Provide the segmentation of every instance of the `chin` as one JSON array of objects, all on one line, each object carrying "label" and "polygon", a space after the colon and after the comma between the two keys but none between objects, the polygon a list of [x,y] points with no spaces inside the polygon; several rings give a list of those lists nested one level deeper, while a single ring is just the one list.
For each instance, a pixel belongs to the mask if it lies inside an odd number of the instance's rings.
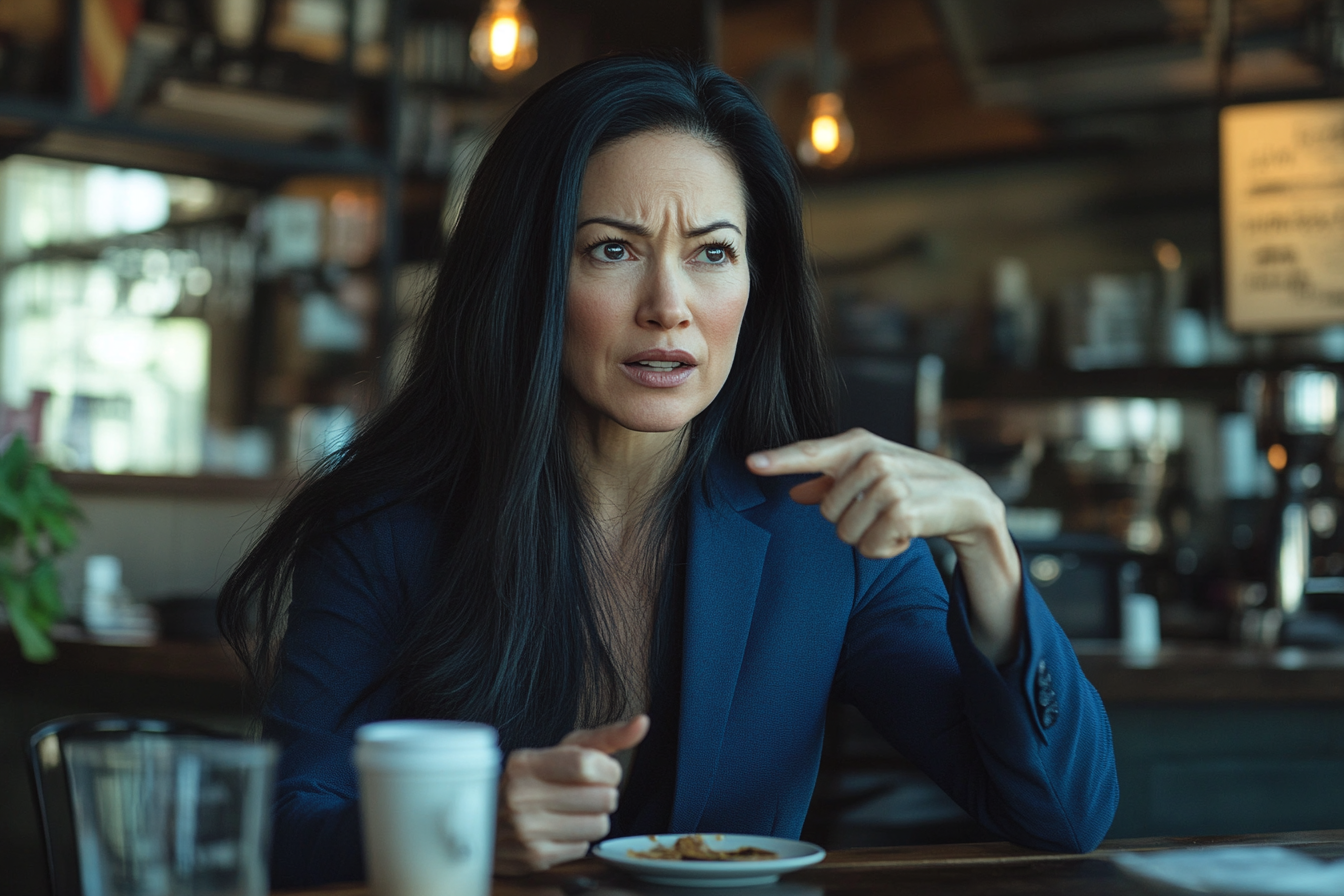
[{"label": "chin", "polygon": [[620,425],[632,431],[649,433],[672,432],[679,430],[692,421],[703,408],[665,407],[632,408],[612,416]]}]

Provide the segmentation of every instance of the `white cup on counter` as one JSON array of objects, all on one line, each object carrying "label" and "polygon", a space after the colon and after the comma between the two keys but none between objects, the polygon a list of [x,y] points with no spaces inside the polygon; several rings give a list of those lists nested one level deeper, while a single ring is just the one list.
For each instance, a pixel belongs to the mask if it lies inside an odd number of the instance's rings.
[{"label": "white cup on counter", "polygon": [[491,888],[497,790],[501,758],[495,729],[481,724],[445,721],[410,720],[372,723],[357,729],[354,759],[358,771],[366,869],[374,896],[488,896]]},{"label": "white cup on counter", "polygon": [[1121,606],[1121,652],[1127,660],[1137,663],[1150,663],[1155,660],[1161,645],[1159,605],[1155,597],[1149,594],[1134,593],[1123,596]]}]

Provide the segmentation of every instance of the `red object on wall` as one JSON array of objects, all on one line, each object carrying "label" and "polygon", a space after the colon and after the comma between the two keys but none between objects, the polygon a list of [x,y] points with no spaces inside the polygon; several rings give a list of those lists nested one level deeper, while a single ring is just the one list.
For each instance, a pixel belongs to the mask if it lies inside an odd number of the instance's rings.
[{"label": "red object on wall", "polygon": [[82,30],[82,51],[85,93],[90,110],[98,114],[108,111],[116,102],[125,70],[129,44],[141,18],[141,0],[82,0],[83,25]]},{"label": "red object on wall", "polygon": [[26,408],[10,408],[0,402],[0,444],[7,444],[12,434],[21,433],[30,445],[35,448],[42,443],[42,432],[43,412],[51,393],[44,391],[31,392],[29,404]]}]

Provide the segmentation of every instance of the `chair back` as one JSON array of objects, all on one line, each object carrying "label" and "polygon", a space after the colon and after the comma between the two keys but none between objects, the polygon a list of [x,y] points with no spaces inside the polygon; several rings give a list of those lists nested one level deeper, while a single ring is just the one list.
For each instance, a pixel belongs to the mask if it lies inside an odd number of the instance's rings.
[{"label": "chair back", "polygon": [[42,837],[51,896],[84,896],[79,872],[78,851],[71,790],[65,760],[65,746],[70,740],[128,736],[135,733],[172,734],[203,736],[220,736],[196,724],[174,720],[130,717],[108,714],[84,714],[59,718],[41,724],[30,733],[26,746],[29,774]]}]

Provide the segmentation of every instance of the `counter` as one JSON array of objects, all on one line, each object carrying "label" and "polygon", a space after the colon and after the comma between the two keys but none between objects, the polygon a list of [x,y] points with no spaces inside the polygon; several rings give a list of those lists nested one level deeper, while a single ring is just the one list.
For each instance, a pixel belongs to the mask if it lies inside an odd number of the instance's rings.
[{"label": "counter", "polygon": [[[1344,702],[1344,650],[1319,651],[1290,648],[1269,651],[1247,649],[1209,641],[1167,645],[1151,660],[1138,661],[1125,657],[1113,641],[1076,641],[1074,646],[1083,670],[1108,706],[1117,703],[1236,702]],[[44,668],[22,662],[12,637],[0,628],[0,669],[64,671],[209,681],[224,684],[241,684],[242,668],[223,642],[163,642],[147,647],[127,647],[85,642],[60,642],[58,659]]]},{"label": "counter", "polygon": [[1165,645],[1156,656],[1142,660],[1125,657],[1116,642],[1096,641],[1076,641],[1074,645],[1081,667],[1108,707],[1116,703],[1233,702],[1344,702],[1344,650],[1307,650],[1295,647],[1272,650],[1257,650],[1214,642],[1191,642]]},{"label": "counter", "polygon": [[1121,792],[1120,807],[1110,834],[1116,836],[1233,834],[1251,831],[1344,828],[1344,651],[1250,650],[1212,642],[1169,645],[1145,663],[1126,658],[1114,643],[1080,642],[1074,645],[1083,669],[1102,697],[1111,723]]},{"label": "counter", "polygon": [[[1249,831],[1344,828],[1344,651],[1252,651],[1214,643],[1168,645],[1147,664],[1126,659],[1112,642],[1077,642],[1080,665],[1103,697],[1110,719],[1121,787],[1121,804],[1111,833],[1115,836],[1239,834]],[[248,730],[240,666],[222,643],[162,643],[149,648],[61,642],[58,660],[40,668],[22,661],[8,632],[0,632],[0,674],[8,692],[0,703],[0,724],[19,733],[46,719],[74,712],[106,711],[183,717],[226,730]],[[842,775],[881,771],[902,761],[871,729],[855,732],[838,723],[831,725],[820,791],[824,796]],[[835,805],[849,808],[855,800],[847,789]],[[17,750],[17,743],[0,749],[0,756]],[[820,811],[813,823],[831,824]]]},{"label": "counter", "polygon": [[[1116,853],[1214,845],[1277,845],[1295,848],[1328,860],[1344,856],[1344,829],[1314,832],[1213,838],[1155,838],[1105,841],[1098,850],[1083,856],[1047,853],[999,843],[843,850],[830,853],[820,864],[786,876],[776,885],[742,890],[763,896],[865,896],[890,893],[913,894],[937,893],[941,896],[983,896],[1007,893],[1061,896],[1085,893],[1089,896],[1150,896],[1153,890],[1123,876],[1108,858]],[[594,896],[632,896],[643,893],[671,894],[673,889],[643,884],[612,869],[595,859],[584,859],[543,874],[495,881],[493,896],[558,896],[562,894],[590,894]],[[290,896],[371,896],[367,885],[357,884],[306,891],[287,891]]]}]

